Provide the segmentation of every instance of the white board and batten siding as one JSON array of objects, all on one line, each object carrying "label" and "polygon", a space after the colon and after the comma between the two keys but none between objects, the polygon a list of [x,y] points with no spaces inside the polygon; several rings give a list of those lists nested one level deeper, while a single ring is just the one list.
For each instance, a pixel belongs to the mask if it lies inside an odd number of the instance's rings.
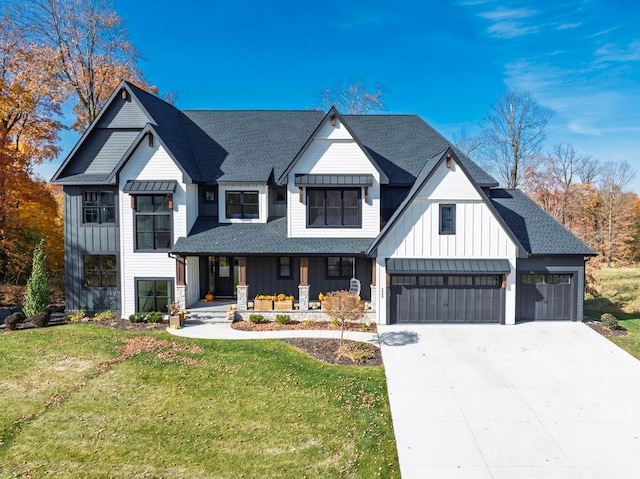
[{"label": "white board and batten siding", "polygon": [[[311,143],[288,174],[288,237],[324,237],[359,238],[376,237],[380,231],[380,176],[378,171],[342,124],[337,119],[334,127],[328,121],[322,126]],[[306,194],[304,194],[301,202],[298,188],[294,184],[296,174],[345,175],[357,175],[372,174],[374,179],[373,183],[368,189],[368,201],[365,201],[364,192],[361,192],[361,228],[307,228],[307,215]]]},{"label": "white board and batten siding", "polygon": [[[250,183],[219,183],[218,187],[219,195],[218,207],[220,223],[266,223],[268,218],[268,188],[266,184]],[[234,218],[226,218],[226,191],[247,192],[257,192],[259,196],[259,218],[250,219]]]},{"label": "white board and batten siding", "polygon": [[[380,243],[377,252],[377,276],[379,285],[386,285],[386,259],[395,258],[490,259],[508,259],[512,271],[507,277],[507,285],[505,311],[505,322],[512,325],[515,321],[515,287],[517,246],[505,230],[461,169],[454,164],[448,169],[443,161]],[[442,236],[439,232],[439,204],[455,204],[455,234]],[[378,308],[378,321],[383,324],[387,323],[386,308]],[[379,304],[386,304],[386,295],[385,288],[381,287],[378,292]]]},{"label": "white board and batten siding", "polygon": [[148,142],[142,141],[120,173],[120,191],[121,247],[122,257],[121,266],[122,314],[126,317],[135,312],[135,278],[162,278],[173,279],[175,284],[176,264],[175,259],[169,257],[166,251],[156,252],[135,252],[134,212],[131,206],[131,195],[122,192],[127,180],[175,180],[179,183],[173,196],[173,243],[181,236],[186,236],[190,227],[197,217],[192,213],[187,214],[187,205],[197,204],[197,187],[183,183],[182,172],[160,143],[155,141],[155,147],[149,147]]}]

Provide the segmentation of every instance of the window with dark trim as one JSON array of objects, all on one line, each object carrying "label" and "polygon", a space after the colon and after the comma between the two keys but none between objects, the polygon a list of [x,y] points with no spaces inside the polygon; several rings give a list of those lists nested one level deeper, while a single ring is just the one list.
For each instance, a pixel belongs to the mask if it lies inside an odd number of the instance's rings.
[{"label": "window with dark trim", "polygon": [[273,203],[276,204],[286,204],[287,189],[284,185],[283,187],[275,187],[273,190]]},{"label": "window with dark trim", "polygon": [[355,257],[327,257],[327,277],[338,278],[351,278],[353,275]]},{"label": "window with dark trim", "polygon": [[255,219],[259,218],[259,193],[256,191],[226,191],[226,208],[225,213],[227,218]]},{"label": "window with dark trim", "polygon": [[520,278],[522,284],[571,284],[571,274],[522,274]]},{"label": "window with dark trim", "polygon": [[84,283],[85,287],[117,287],[117,262],[116,255],[101,255],[88,254],[83,256],[84,274]]},{"label": "window with dark trim", "polygon": [[203,201],[206,203],[216,203],[216,187],[212,186],[204,186],[203,189]]},{"label": "window with dark trim", "polygon": [[455,204],[440,204],[439,207],[439,234],[443,235],[450,234],[455,234]]},{"label": "window with dark trim", "polygon": [[307,188],[307,223],[309,227],[361,227],[361,188],[329,188],[325,189],[317,188]]},{"label": "window with dark trim", "polygon": [[171,248],[172,226],[171,199],[170,195],[137,195],[135,199],[134,224],[136,242],[135,246],[136,250],[167,250]]},{"label": "window with dark trim", "polygon": [[115,223],[115,192],[111,191],[83,191],[83,223],[88,224],[111,224]]},{"label": "window with dark trim", "polygon": [[173,299],[173,279],[136,279],[136,312],[149,312],[156,311],[167,312],[167,305],[171,303]]},{"label": "window with dark trim", "polygon": [[278,278],[292,278],[292,257],[278,257]]}]

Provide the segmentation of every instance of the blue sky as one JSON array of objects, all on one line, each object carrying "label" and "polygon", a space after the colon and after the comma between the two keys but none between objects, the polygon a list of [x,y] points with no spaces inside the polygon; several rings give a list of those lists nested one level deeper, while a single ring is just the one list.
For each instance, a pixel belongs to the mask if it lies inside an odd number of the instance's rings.
[{"label": "blue sky", "polygon": [[[115,9],[125,21],[132,39],[146,59],[140,66],[151,84],[177,95],[176,105],[183,109],[306,109],[318,103],[319,92],[337,81],[363,80],[371,90],[379,83],[387,88],[384,101],[388,113],[416,113],[450,139],[462,126],[474,134],[483,115],[507,87],[530,91],[538,102],[555,111],[548,129],[547,150],[559,142],[570,143],[580,152],[605,161],[627,161],[639,172],[631,188],[640,193],[640,2],[633,0],[506,1],[477,0],[443,1],[278,1],[238,0],[234,1],[114,0]],[[49,178],[77,140],[78,134],[68,133],[63,136],[64,151],[58,161],[39,167],[40,175]]]}]

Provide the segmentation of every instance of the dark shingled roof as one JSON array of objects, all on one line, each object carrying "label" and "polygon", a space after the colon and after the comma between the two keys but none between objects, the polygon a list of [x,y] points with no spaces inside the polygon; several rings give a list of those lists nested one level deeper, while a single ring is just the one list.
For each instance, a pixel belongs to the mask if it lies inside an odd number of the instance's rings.
[{"label": "dark shingled roof", "polygon": [[287,223],[286,218],[279,218],[263,224],[259,223],[219,223],[215,217],[199,217],[187,238],[183,237],[179,238],[171,252],[177,254],[206,254],[210,253],[236,255],[267,254],[303,254],[307,255],[324,254],[330,254],[361,255],[371,244],[374,238],[287,238]]},{"label": "dark shingled roof", "polygon": [[543,210],[531,199],[522,192],[514,189],[494,189],[489,191],[492,204],[529,254],[534,255],[595,255],[594,251],[567,229],[559,223],[549,214]]}]

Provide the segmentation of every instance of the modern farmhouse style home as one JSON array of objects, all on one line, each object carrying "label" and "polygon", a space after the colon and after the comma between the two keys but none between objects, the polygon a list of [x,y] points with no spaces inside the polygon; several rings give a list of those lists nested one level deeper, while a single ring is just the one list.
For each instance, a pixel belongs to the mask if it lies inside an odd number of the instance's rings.
[{"label": "modern farmhouse style home", "polygon": [[362,298],[372,306],[378,322],[488,322],[508,324],[539,319],[582,320],[585,260],[595,253],[518,190],[498,188],[497,182],[420,118],[413,115],[342,115],[337,111],[182,111],[127,82],[122,82],[51,180],[64,186],[67,309],[95,311],[111,309],[127,316],[138,311],[164,310],[173,299],[188,307],[208,294],[237,298],[239,311],[250,307],[255,295],[281,293],[295,296],[298,308],[305,311],[321,292],[349,288],[351,277],[360,280]]}]

